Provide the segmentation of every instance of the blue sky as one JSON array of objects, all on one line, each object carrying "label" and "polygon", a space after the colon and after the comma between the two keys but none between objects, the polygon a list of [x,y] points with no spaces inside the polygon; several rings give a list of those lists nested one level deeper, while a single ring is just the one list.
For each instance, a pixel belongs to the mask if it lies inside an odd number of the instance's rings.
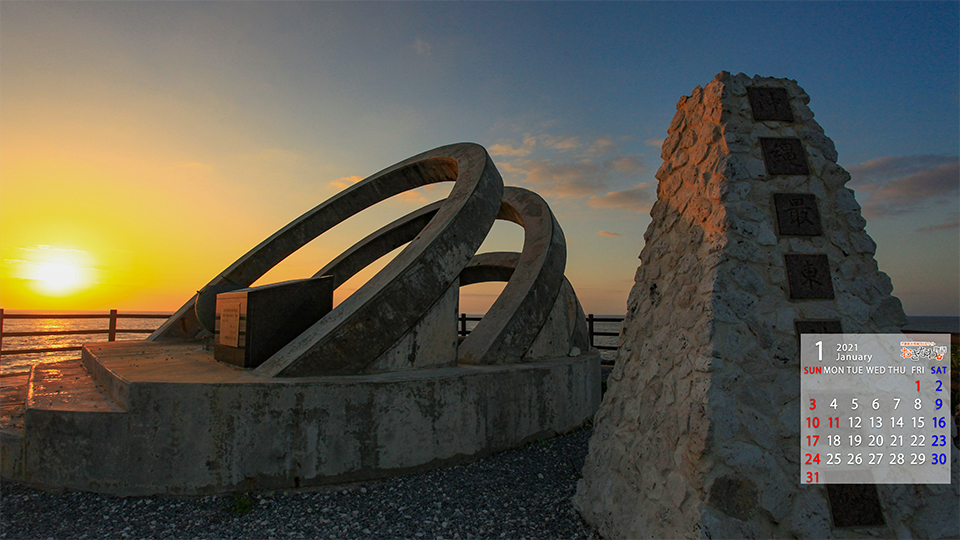
[{"label": "blue sky", "polygon": [[[0,251],[0,279],[13,279],[13,263],[39,246],[90,253],[92,282],[111,295],[83,297],[91,304],[172,309],[248,249],[343,186],[415,154],[443,144],[471,140],[487,147],[508,184],[530,187],[548,199],[568,237],[568,274],[589,313],[623,313],[655,192],[660,148],[678,99],[725,71],[795,79],[808,92],[816,119],[835,143],[878,247],[877,258],[909,315],[957,315],[960,310],[960,175],[957,168],[960,127],[959,3],[683,2],[390,3],[264,2],[3,2],[0,6]],[[265,280],[306,277],[353,242],[392,218],[442,195],[442,191],[423,190],[343,225],[287,260]],[[486,249],[519,249],[523,233],[512,224],[497,224]],[[468,311],[491,301],[497,291],[474,286],[461,298]],[[12,294],[9,281],[0,304],[26,309],[39,298]]]}]

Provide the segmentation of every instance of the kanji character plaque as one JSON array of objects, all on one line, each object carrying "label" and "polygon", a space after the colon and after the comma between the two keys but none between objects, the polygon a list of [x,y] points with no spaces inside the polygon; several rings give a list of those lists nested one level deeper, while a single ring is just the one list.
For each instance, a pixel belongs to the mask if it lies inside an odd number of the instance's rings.
[{"label": "kanji character plaque", "polygon": [[806,155],[802,142],[796,138],[759,138],[766,168],[767,175],[809,175],[809,170]]},{"label": "kanji character plaque", "polygon": [[778,227],[778,231],[781,236],[819,236],[823,234],[820,216],[817,205],[816,196],[812,194],[796,193],[775,193],[774,198]]},{"label": "kanji character plaque", "polygon": [[834,299],[834,292],[829,267],[829,261],[826,254],[785,254],[784,258],[787,272],[790,299]]}]

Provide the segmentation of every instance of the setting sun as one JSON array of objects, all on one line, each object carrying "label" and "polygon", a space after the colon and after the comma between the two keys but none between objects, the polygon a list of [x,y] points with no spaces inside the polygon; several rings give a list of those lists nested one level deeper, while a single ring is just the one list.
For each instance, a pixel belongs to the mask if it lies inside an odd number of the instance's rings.
[{"label": "setting sun", "polygon": [[91,254],[84,250],[46,245],[35,245],[7,249],[7,254],[16,256],[4,260],[13,264],[15,269],[12,276],[16,281],[10,282],[11,286],[18,281],[22,283],[21,287],[6,287],[5,297],[20,292],[33,295],[33,303],[45,298],[59,302],[58,307],[63,306],[62,302],[68,298],[72,299],[89,291],[97,282]]},{"label": "setting sun", "polygon": [[71,265],[59,263],[41,263],[37,272],[37,279],[41,281],[49,287],[53,289],[65,289],[70,287],[76,283],[77,279],[77,269]]}]

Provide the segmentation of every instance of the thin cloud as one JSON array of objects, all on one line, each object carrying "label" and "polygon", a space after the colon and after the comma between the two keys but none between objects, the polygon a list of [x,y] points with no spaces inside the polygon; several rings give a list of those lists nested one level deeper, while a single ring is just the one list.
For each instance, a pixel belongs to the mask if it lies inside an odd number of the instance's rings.
[{"label": "thin cloud", "polygon": [[570,136],[550,136],[546,135],[538,138],[541,142],[543,147],[545,148],[557,150],[563,152],[574,150],[582,146],[578,137]]},{"label": "thin cloud", "polygon": [[529,135],[526,135],[521,146],[515,147],[508,143],[500,143],[492,145],[488,150],[489,154],[493,156],[520,157],[527,156],[531,154],[536,144],[536,138]]},{"label": "thin cloud", "polygon": [[918,155],[920,156],[886,157],[865,162],[850,169],[852,179],[851,184],[867,195],[862,197],[863,213],[866,217],[876,217],[900,214],[928,209],[930,205],[954,199],[960,189],[960,161],[957,156],[946,156]]},{"label": "thin cloud", "polygon": [[397,200],[406,202],[422,204],[429,202],[429,199],[423,194],[415,190],[410,190],[398,194],[392,197],[393,200]]},{"label": "thin cloud", "polygon": [[590,161],[572,162],[561,162],[545,159],[526,159],[514,165],[524,172],[526,182],[537,186],[537,191],[545,196],[558,198],[583,197],[605,190],[607,186],[607,174],[599,163]]},{"label": "thin cloud", "polygon": [[610,165],[617,171],[624,174],[641,174],[647,170],[643,163],[636,156],[622,156],[611,160]]},{"label": "thin cloud", "polygon": [[498,162],[497,166],[508,181],[531,187],[543,196],[550,198],[584,198],[603,195],[614,189],[635,183],[638,176],[648,170],[637,154],[619,154],[614,138],[607,136],[598,138],[588,145],[583,145],[579,137],[566,135],[557,136],[548,134],[526,134],[521,145],[511,141],[501,141],[490,147],[489,154],[509,158],[504,162]]},{"label": "thin cloud", "polygon": [[645,212],[650,210],[654,197],[649,191],[650,183],[641,183],[632,188],[627,190],[610,192],[602,196],[597,196],[591,197],[586,204],[592,208],[621,208],[631,210],[638,212]]},{"label": "thin cloud", "polygon": [[343,190],[360,181],[364,178],[360,176],[346,176],[333,181],[328,184],[329,186],[339,190]]},{"label": "thin cloud", "polygon": [[954,221],[932,226],[919,228],[916,232],[927,232],[943,230],[955,229],[960,228],[960,220],[956,220]]},{"label": "thin cloud", "polygon": [[616,145],[610,136],[605,136],[596,140],[587,150],[587,154],[597,156],[606,154],[616,149]]},{"label": "thin cloud", "polygon": [[648,139],[644,141],[644,145],[655,148],[662,148],[664,140],[663,138],[651,138],[653,139]]},{"label": "thin cloud", "polygon": [[420,56],[430,56],[432,47],[429,43],[417,37],[413,43],[413,47],[416,53]]},{"label": "thin cloud", "polygon": [[888,156],[869,160],[848,169],[853,179],[850,183],[861,188],[865,188],[943,165],[958,162],[958,156],[932,155],[917,155],[913,156]]},{"label": "thin cloud", "polygon": [[622,235],[620,233],[610,232],[602,230],[597,233],[598,236],[607,237],[618,237]]}]

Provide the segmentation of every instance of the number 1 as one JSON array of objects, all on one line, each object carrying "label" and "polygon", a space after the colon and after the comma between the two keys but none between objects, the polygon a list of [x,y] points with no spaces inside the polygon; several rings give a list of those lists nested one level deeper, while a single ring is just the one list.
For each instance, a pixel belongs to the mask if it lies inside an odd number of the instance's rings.
[{"label": "number 1", "polygon": [[822,341],[819,341],[814,344],[817,346],[818,350],[818,361],[822,361]]}]

